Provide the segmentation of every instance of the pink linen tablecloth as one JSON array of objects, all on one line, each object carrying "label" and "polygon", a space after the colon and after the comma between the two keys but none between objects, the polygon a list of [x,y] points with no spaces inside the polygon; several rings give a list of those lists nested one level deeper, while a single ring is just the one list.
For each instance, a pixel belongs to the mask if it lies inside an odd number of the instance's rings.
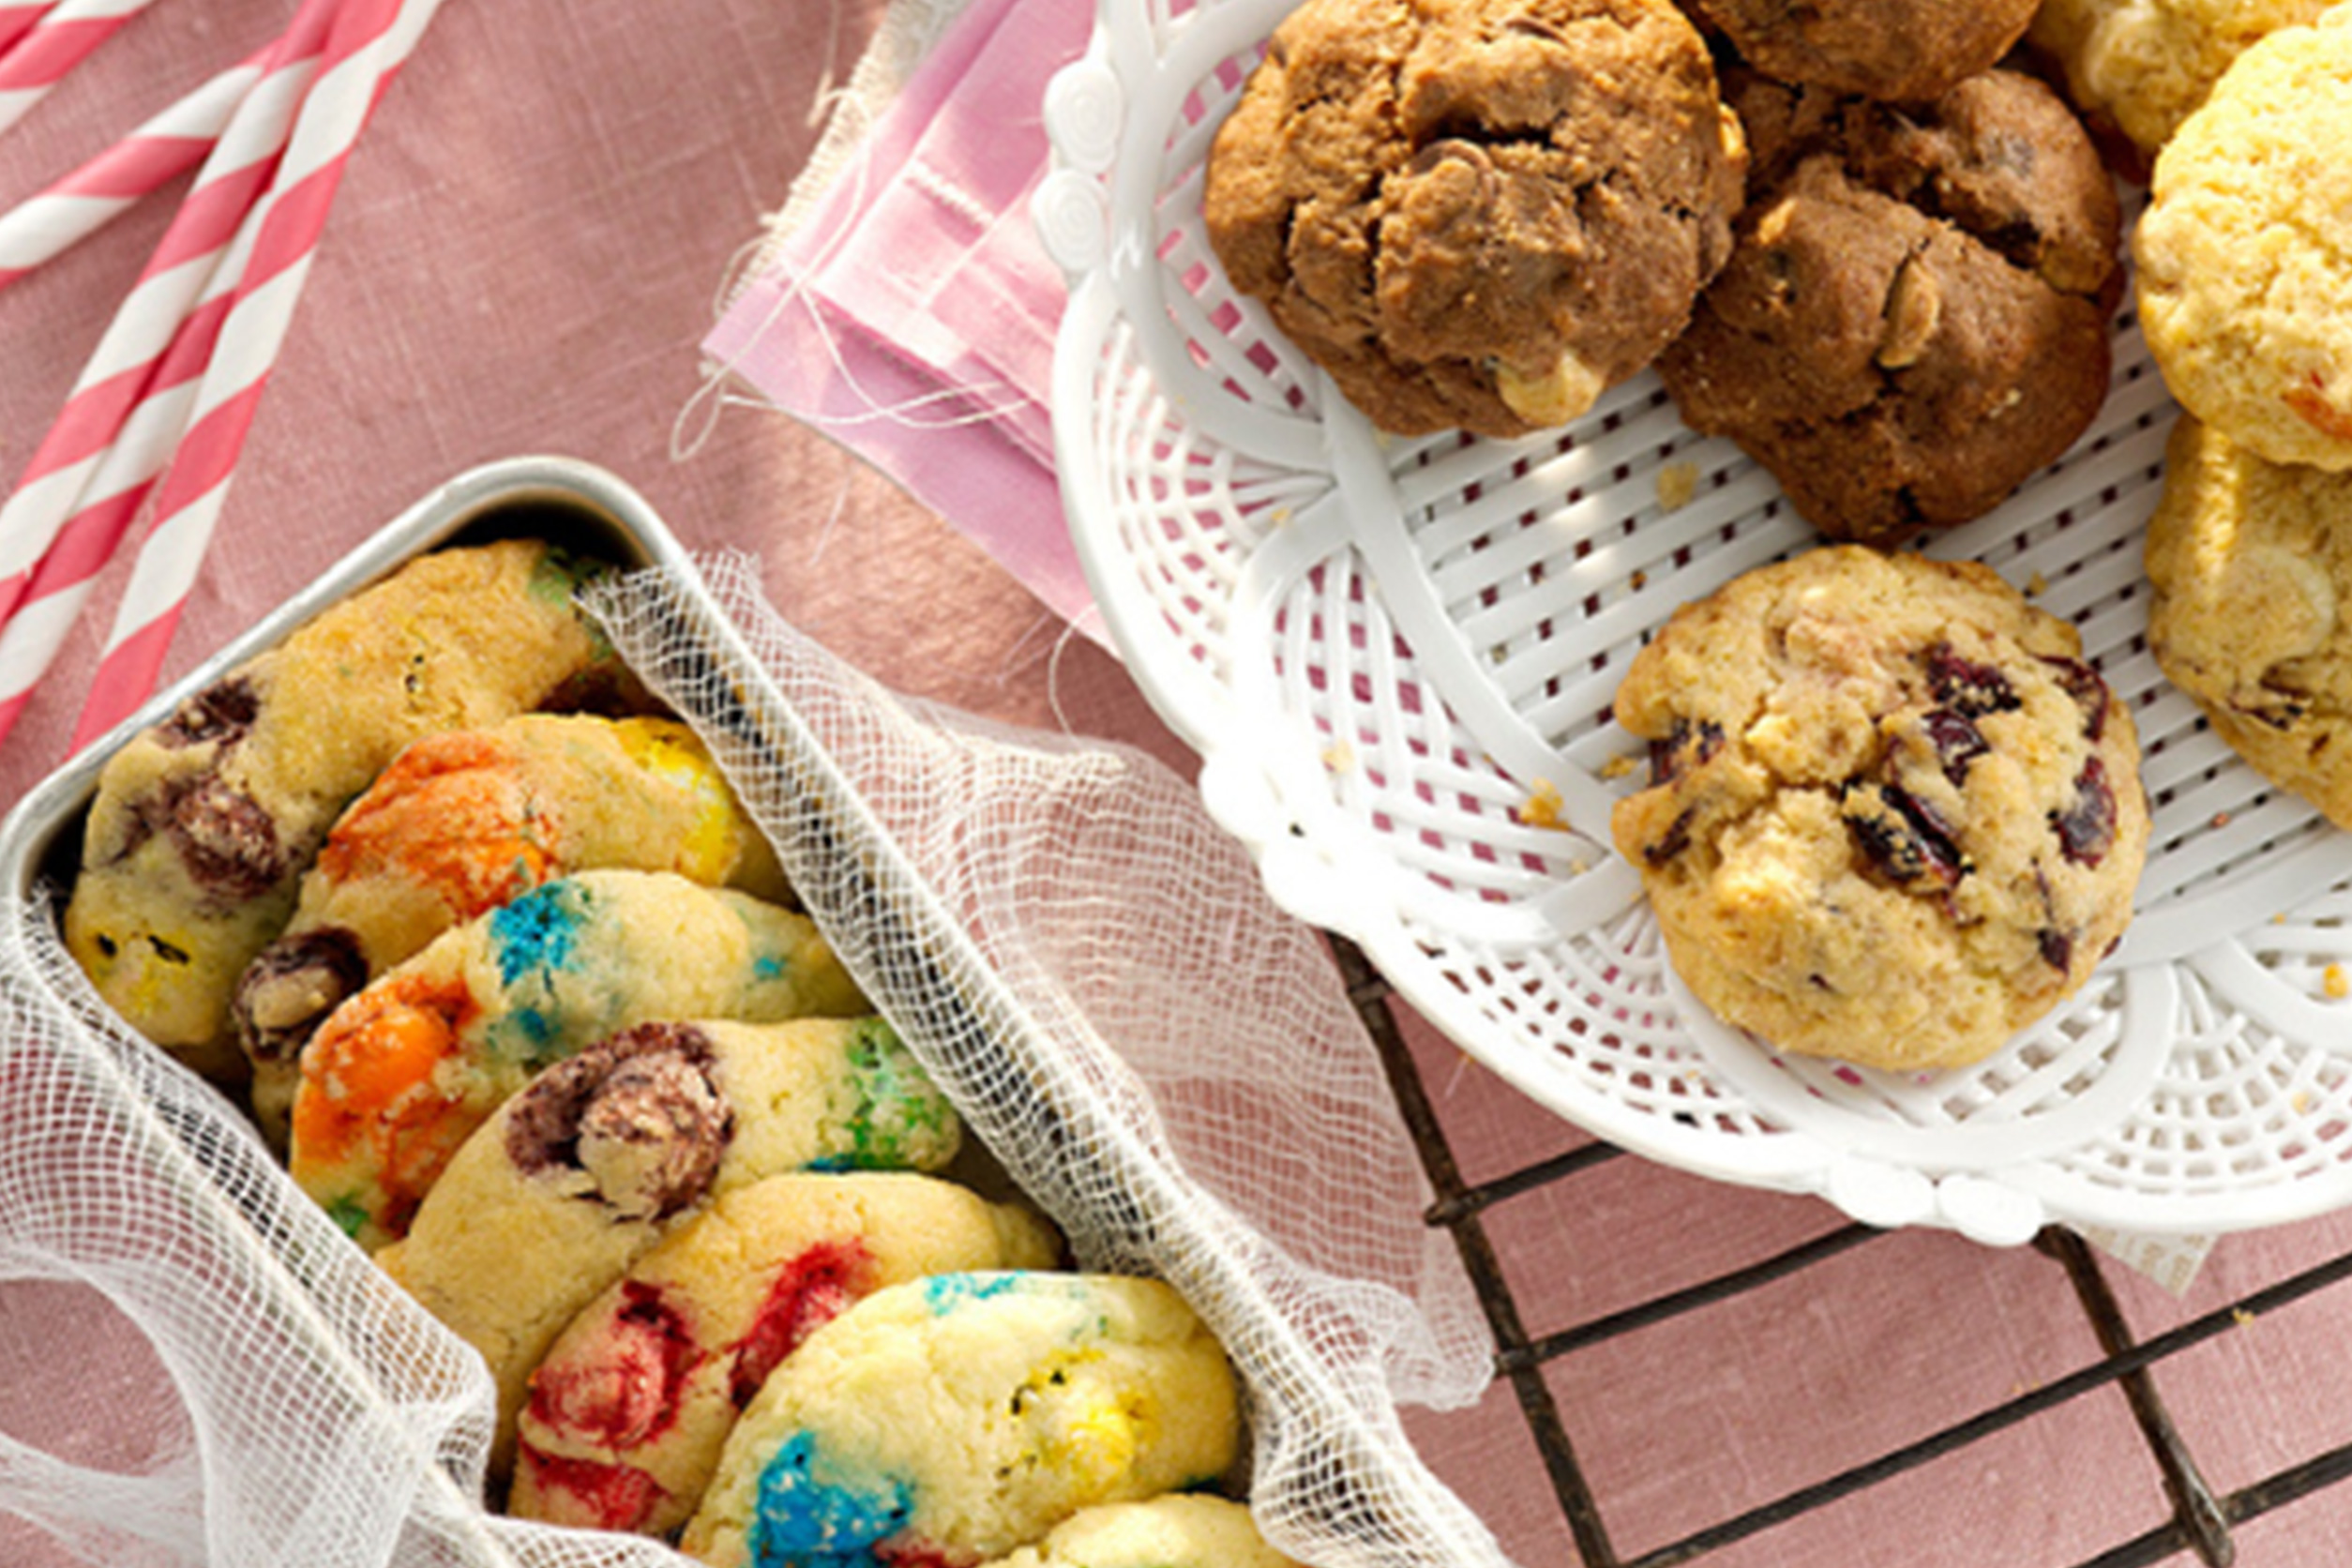
[{"label": "pink linen tablecloth", "polygon": [[[877,24],[876,1],[727,0],[662,8],[509,1],[447,8],[381,109],[352,168],[205,572],[165,670],[167,679],[259,615],[430,486],[477,460],[543,450],[591,458],[643,490],[689,545],[759,550],[770,597],[788,618],[896,687],[1005,719],[1126,740],[1190,767],[1118,668],[940,512],[965,512],[980,479],[903,475],[921,500],[832,437],[766,411],[729,408],[686,460],[672,457],[673,430],[701,390],[701,351],[729,260],[785,194],[815,142],[808,106],[847,71]],[[1549,1378],[1619,1552],[1626,1557],[2059,1378],[2099,1354],[2049,1259],[1923,1232],[1887,1239],[1738,1299],[1560,1361]],[[1717,1568],[2071,1564],[2163,1522],[2167,1503],[2113,1388],[1699,1560]],[[1623,1158],[1575,1184],[1494,1206],[1486,1222],[1540,1333],[1590,1321],[1836,1229],[1813,1201],[1739,1191]],[[2340,1288],[2244,1325],[2160,1369],[2160,1388],[2215,1485],[2226,1491],[2352,1439],[2352,1302]],[[69,1283],[0,1283],[0,1428],[86,1462],[136,1469],[176,1438],[155,1358]],[[271,0],[175,0],[139,19],[0,144],[0,197],[26,193],[284,23]],[[0,297],[0,469],[14,476],[167,216],[159,204]],[[1410,1417],[1427,1457],[1529,1568],[1576,1561],[1566,1525],[1507,1389],[1470,1410]],[[1471,1180],[1500,1176],[1587,1141],[1418,1030],[1413,1046],[1448,1136]],[[2352,1244],[2352,1220],[2341,1216],[2224,1241],[2182,1299],[2118,1272],[2115,1284],[2136,1332],[2148,1335]],[[2352,1487],[2290,1505],[2242,1531],[2238,1560],[2254,1568],[2329,1568],[2352,1560]],[[0,750],[0,803],[10,803],[58,759],[96,654],[96,625],[69,645],[49,689]],[[0,1562],[47,1568],[59,1557],[22,1524],[0,1517]]]}]

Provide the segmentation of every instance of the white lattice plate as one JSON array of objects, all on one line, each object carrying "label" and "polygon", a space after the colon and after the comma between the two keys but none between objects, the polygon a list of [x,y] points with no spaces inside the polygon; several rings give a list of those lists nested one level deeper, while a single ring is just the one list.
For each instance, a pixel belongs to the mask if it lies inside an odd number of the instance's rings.
[{"label": "white lattice plate", "polygon": [[2075,448],[1996,513],[1928,542],[1931,554],[1982,559],[2081,630],[2087,653],[2139,722],[2156,827],[2133,928],[2088,988],[1975,1069],[1905,1078],[1776,1054],[1717,1022],[1674,982],[1632,870],[1608,847],[1606,821],[1634,744],[1607,716],[1626,660],[1675,607],[1817,538],[1736,447],[1689,432],[1652,375],[1621,385],[1569,430],[1518,442],[1380,436],[1222,276],[1199,227],[1206,144],[1289,0],[1226,0],[1183,8],[1106,0],[1089,53],[1055,78],[1045,109],[1059,164],[1035,194],[1038,229],[1071,282],[1052,394],[1064,505],[1098,604],[1131,669],[1166,720],[1203,753],[1202,792],[1287,909],[1358,942],[1410,1003],[1526,1094],[1621,1146],[1724,1180],[1820,1194],[1865,1222],[1944,1225],[1990,1242],[2020,1242],[2048,1220],[2156,1233],[2216,1232],[2301,1217],[2352,1199],[2352,1002],[2343,1001],[2352,838],[2235,760],[2148,655],[2140,545],[2175,408],[2126,316],[2108,403]]}]

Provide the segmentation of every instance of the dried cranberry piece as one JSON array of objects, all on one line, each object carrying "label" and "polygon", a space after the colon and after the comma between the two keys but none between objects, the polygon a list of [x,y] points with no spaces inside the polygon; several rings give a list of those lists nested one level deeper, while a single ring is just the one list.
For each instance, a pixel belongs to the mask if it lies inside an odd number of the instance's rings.
[{"label": "dried cranberry piece", "polygon": [[1939,888],[1951,888],[1967,873],[1952,830],[1918,798],[1891,784],[1850,786],[1842,800],[1842,811],[1864,853],[1881,873],[1902,885],[1925,882]]},{"label": "dried cranberry piece", "polygon": [[1695,727],[1689,720],[1677,716],[1665,739],[1651,741],[1649,746],[1650,782],[1652,787],[1671,782],[1690,767],[1706,763],[1721,749],[1726,733],[1720,725],[1711,720],[1699,720]]},{"label": "dried cranberry piece", "polygon": [[2065,972],[2071,965],[2073,944],[2072,937],[2057,929],[2044,927],[2039,935],[2039,956],[2054,969]]},{"label": "dried cranberry piece", "polygon": [[2090,867],[2097,867],[2113,845],[2118,824],[2117,803],[2101,760],[2095,756],[2088,759],[2075,779],[2075,801],[2067,810],[2051,812],[2049,821],[2059,840],[2061,851],[2070,861]]},{"label": "dried cranberry piece", "polygon": [[2110,700],[2109,689],[2100,674],[2087,663],[2071,657],[2044,656],[2042,662],[2051,667],[2058,683],[2085,712],[2085,731],[2089,739],[2096,741],[2103,737]]},{"label": "dried cranberry piece", "polygon": [[1678,815],[1662,837],[1643,849],[1644,859],[1651,866],[1662,866],[1681,853],[1690,844],[1690,829],[1696,813],[1696,807],[1686,808]]},{"label": "dried cranberry piece", "polygon": [[1928,680],[1938,702],[1971,719],[1988,713],[2013,711],[2022,704],[2006,676],[1997,670],[1964,657],[1947,642],[1939,642],[1928,648],[1925,656]]},{"label": "dried cranberry piece", "polygon": [[1944,776],[1956,786],[1964,781],[1969,764],[1978,757],[1988,753],[1991,747],[1971,719],[1952,709],[1930,710],[1922,720],[1922,730],[1936,752]]}]

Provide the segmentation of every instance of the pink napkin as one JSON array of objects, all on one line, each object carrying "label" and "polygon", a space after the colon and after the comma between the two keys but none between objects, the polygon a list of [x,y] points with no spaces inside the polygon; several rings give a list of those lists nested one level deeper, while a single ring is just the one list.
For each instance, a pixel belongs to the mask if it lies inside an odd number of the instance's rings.
[{"label": "pink napkin", "polygon": [[1093,11],[1088,0],[973,0],[915,72],[815,211],[779,247],[707,337],[703,348],[775,405],[833,437],[880,468],[978,543],[1056,613],[1099,639],[1102,633],[1063,520],[1054,476],[1047,394],[1065,284],[1033,233],[1028,199],[1049,164],[1041,104],[1050,76],[1085,48]]}]

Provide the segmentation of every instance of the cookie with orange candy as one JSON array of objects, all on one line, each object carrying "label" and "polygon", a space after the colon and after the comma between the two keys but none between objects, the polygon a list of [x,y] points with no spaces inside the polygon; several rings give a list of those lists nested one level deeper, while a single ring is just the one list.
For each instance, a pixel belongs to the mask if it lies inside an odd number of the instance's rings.
[{"label": "cookie with orange candy", "polygon": [[733,1421],[778,1364],[818,1327],[877,1289],[938,1273],[1051,1267],[1061,1247],[1052,1229],[1024,1207],[988,1202],[956,1183],[914,1173],[781,1174],[720,1195],[655,1246],[566,1327],[528,1379],[509,1512],[550,1522],[661,1535],[685,1523],[701,1499]]},{"label": "cookie with orange candy", "polygon": [[778,903],[790,897],[775,855],[691,730],[665,718],[532,714],[490,727],[436,733],[411,743],[338,820],[302,885],[293,919],[244,970],[232,1001],[239,1043],[251,1063],[254,1114],[280,1141],[299,1078],[299,1055],[311,1033],[346,997],[446,930],[560,876],[589,868],[666,869],[708,885],[731,885]]},{"label": "cookie with orange candy", "polygon": [[556,880],[446,933],[354,994],[331,1015],[305,1048],[291,1124],[289,1168],[294,1180],[370,1252],[405,1232],[418,1204],[466,1138],[537,1072],[619,1030],[640,1023],[691,1018],[765,1022],[801,1017],[859,1017],[872,1009],[807,917],[734,890],[706,888],[671,873],[602,869]]},{"label": "cookie with orange candy", "polygon": [[302,876],[338,814],[410,741],[437,731],[477,726],[530,710],[637,711],[648,701],[576,601],[576,591],[601,569],[541,542],[511,540],[429,553],[321,614],[119,746],[102,769],[64,924],[67,945],[99,994],[130,1027],[202,1073],[232,1080],[245,1072],[230,1016],[230,996],[249,960],[286,923]]},{"label": "cookie with orange candy", "polygon": [[938,1170],[960,1148],[960,1121],[884,1020],[869,1018],[757,1024],[725,1021],[644,1023],[622,1031],[551,1066],[505,1104],[465,1142],[424,1199],[406,1237],[377,1253],[378,1262],[426,1308],[484,1355],[500,1394],[492,1473],[505,1474],[527,1377],[565,1324],[645,1252],[717,1196],[775,1174],[809,1169]]}]

